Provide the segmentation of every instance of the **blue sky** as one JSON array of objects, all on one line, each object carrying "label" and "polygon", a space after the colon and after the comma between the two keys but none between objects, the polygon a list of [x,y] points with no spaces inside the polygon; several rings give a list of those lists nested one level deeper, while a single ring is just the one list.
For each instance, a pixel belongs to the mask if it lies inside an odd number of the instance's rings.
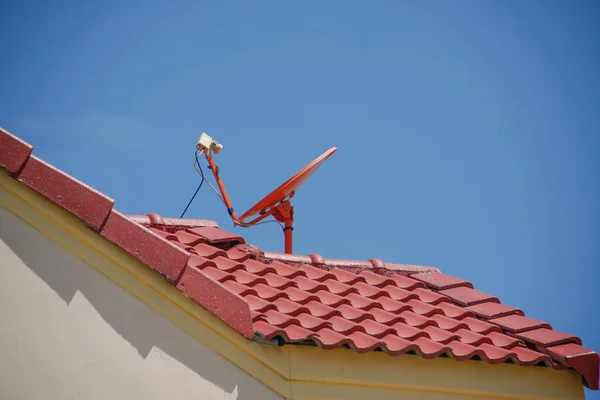
[{"label": "blue sky", "polygon": [[[323,2],[205,2],[92,2],[86,1],[26,2],[3,7],[0,41],[3,61],[0,65],[0,125],[35,145],[35,154],[116,199],[116,208],[127,213],[179,216],[200,180],[192,167],[195,141],[203,130],[225,145],[217,161],[237,212],[243,212],[299,168],[333,145],[340,148],[296,195],[295,253],[318,253],[331,258],[370,259],[435,266],[448,274],[471,280],[478,289],[498,296],[505,304],[521,308],[530,317],[550,322],[555,329],[579,335],[587,346],[600,351],[597,295],[600,290],[600,157],[600,45],[599,36],[600,6],[599,2],[519,1],[492,2],[478,1],[331,1]],[[224,229],[234,229],[217,197],[205,186],[185,216],[216,220]],[[281,229],[270,224],[250,229],[234,228],[264,250],[283,251]],[[600,399],[598,392],[588,392],[589,398]]]}]

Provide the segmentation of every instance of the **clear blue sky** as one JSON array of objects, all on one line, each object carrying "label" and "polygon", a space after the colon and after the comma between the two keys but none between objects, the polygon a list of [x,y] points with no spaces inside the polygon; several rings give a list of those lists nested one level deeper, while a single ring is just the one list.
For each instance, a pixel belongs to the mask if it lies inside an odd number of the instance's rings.
[{"label": "clear blue sky", "polygon": [[[0,28],[0,125],[35,145],[36,154],[115,199],[120,212],[179,216],[199,181],[192,167],[194,144],[203,130],[225,145],[217,160],[236,209],[242,212],[325,149],[336,145],[340,150],[296,193],[295,253],[318,253],[331,258],[370,259],[435,266],[449,274],[473,281],[477,289],[496,295],[506,304],[522,308],[528,316],[550,322],[555,329],[579,335],[587,346],[600,351],[599,305],[600,279],[600,120],[600,4],[596,1],[419,1],[331,1],[295,2],[172,2],[96,2],[82,1],[4,3]],[[233,229],[225,211],[210,190],[203,188],[186,216],[216,220],[225,229]],[[265,250],[283,251],[282,232],[274,225],[236,231]]]}]

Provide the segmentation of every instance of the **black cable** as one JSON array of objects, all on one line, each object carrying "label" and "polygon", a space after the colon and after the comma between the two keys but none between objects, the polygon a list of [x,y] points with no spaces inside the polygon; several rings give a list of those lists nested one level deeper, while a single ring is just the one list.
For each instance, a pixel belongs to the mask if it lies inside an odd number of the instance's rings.
[{"label": "black cable", "polygon": [[199,169],[201,176],[201,181],[195,192],[188,203],[180,217],[180,218],[184,218],[183,217],[191,204],[199,191],[203,184],[205,179],[203,171],[198,159],[198,150],[196,150],[195,157],[196,158],[195,162]]}]

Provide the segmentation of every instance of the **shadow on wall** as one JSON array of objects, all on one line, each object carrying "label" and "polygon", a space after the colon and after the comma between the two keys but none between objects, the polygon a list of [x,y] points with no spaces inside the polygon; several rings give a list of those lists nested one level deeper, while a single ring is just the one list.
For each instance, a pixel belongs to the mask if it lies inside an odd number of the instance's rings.
[{"label": "shadow on wall", "polygon": [[2,229],[1,238],[30,269],[41,278],[69,305],[78,290],[89,301],[106,322],[126,340],[135,347],[142,358],[146,359],[155,346],[183,364],[205,379],[210,381],[228,393],[238,392],[238,399],[245,400],[260,398],[268,389],[245,372],[202,344],[165,318],[109,280],[97,271],[65,251],[38,233],[30,226],[8,213],[15,221],[2,221],[13,229]]}]

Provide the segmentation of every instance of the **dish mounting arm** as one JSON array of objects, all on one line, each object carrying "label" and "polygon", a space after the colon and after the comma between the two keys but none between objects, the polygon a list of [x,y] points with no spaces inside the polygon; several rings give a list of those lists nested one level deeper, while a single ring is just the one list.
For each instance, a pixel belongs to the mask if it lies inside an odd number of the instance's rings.
[{"label": "dish mounting arm", "polygon": [[209,167],[212,172],[228,212],[235,225],[243,227],[249,227],[257,224],[272,215],[278,221],[284,224],[283,231],[284,231],[285,251],[286,254],[292,254],[293,250],[293,231],[294,209],[289,200],[294,196],[294,191],[285,199],[261,212],[259,216],[247,222],[245,222],[238,217],[235,212],[228,194],[219,173],[219,169],[214,160],[211,153],[200,147],[200,151],[204,153],[209,164]]}]

